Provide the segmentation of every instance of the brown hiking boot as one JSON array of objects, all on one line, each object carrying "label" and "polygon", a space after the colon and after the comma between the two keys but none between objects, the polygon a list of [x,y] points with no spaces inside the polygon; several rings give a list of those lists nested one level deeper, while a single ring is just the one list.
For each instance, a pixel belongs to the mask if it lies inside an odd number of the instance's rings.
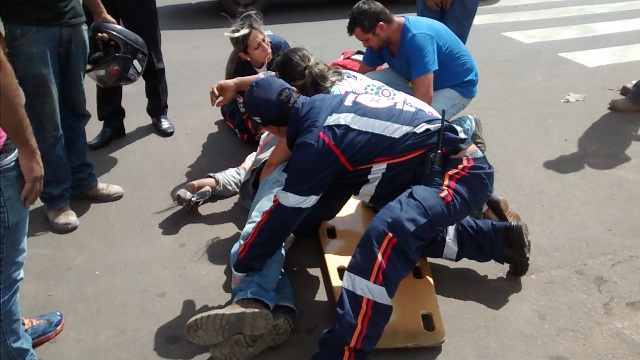
[{"label": "brown hiking boot", "polygon": [[495,221],[508,222],[521,221],[520,215],[514,210],[510,206],[506,199],[496,195],[492,195],[486,202],[487,208],[483,213],[483,218]]},{"label": "brown hiking boot", "polygon": [[79,195],[88,199],[98,202],[109,202],[116,201],[122,198],[124,194],[122,187],[115,185],[103,183],[98,183],[95,188],[85,192],[80,193]]},{"label": "brown hiking boot", "polygon": [[505,248],[505,252],[504,256],[505,262],[509,264],[509,273],[519,277],[524,276],[527,272],[529,267],[530,243],[528,236],[528,228],[526,224],[521,222],[510,222],[505,228],[504,238]]},{"label": "brown hiking boot", "polygon": [[291,319],[282,313],[273,313],[273,326],[265,333],[257,335],[236,334],[217,344],[209,349],[211,357],[216,360],[247,360],[252,358],[267,348],[280,344],[286,340],[289,336],[293,327],[293,323]]},{"label": "brown hiking boot", "polygon": [[240,333],[251,335],[258,335],[267,332],[273,324],[273,318],[271,312],[264,303],[256,299],[242,299],[224,308],[213,310],[199,314],[191,318],[187,323],[185,329],[185,334],[188,339],[193,342],[200,345],[213,345],[221,342],[231,336]]},{"label": "brown hiking boot", "polygon": [[79,225],[79,221],[75,212],[67,205],[57,208],[50,208],[45,206],[45,213],[47,217],[49,223],[54,230],[61,233],[67,233],[76,230]]}]

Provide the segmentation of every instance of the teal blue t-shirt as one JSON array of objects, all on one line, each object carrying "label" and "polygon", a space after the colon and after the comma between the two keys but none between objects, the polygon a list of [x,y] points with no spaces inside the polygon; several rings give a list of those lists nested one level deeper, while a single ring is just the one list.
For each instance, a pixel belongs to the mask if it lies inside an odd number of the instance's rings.
[{"label": "teal blue t-shirt", "polygon": [[374,68],[385,63],[394,71],[410,81],[432,72],[434,73],[434,91],[451,88],[466,98],[471,99],[477,95],[478,71],[476,63],[466,47],[453,32],[440,22],[427,18],[406,15],[397,54],[393,57],[388,48],[378,51],[367,47],[363,60],[364,64]]}]

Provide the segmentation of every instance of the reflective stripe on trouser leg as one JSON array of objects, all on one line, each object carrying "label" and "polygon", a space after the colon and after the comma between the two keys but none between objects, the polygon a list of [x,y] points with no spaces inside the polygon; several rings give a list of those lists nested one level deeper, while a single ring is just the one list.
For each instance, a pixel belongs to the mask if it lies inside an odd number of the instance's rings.
[{"label": "reflective stripe on trouser leg", "polygon": [[443,253],[442,258],[449,260],[455,261],[457,257],[458,249],[458,242],[456,234],[456,225],[454,225],[447,227],[445,241],[445,245]]},{"label": "reflective stripe on trouser leg", "polygon": [[[482,158],[478,158],[454,181],[448,182],[446,201],[438,195],[442,192],[443,179],[448,169],[433,171],[422,179],[423,185],[413,186],[384,207],[373,219],[359,242],[346,272],[384,288],[389,298],[393,298],[401,280],[412,270],[421,254],[429,252],[440,258],[444,251],[446,239],[443,235],[444,229],[463,219],[485,202],[491,192],[493,181],[492,167]],[[352,285],[347,285],[351,288],[343,287],[338,301],[333,327],[324,332],[319,342],[318,359],[366,359],[379,340],[392,312],[391,306],[381,302],[376,294],[362,296],[364,291],[374,292],[374,288],[368,285],[354,293]],[[457,167],[462,159],[449,159],[450,167]],[[458,256],[463,247],[458,242]]]},{"label": "reflective stripe on trouser leg", "polygon": [[[432,240],[437,239],[443,228],[432,225],[431,215],[438,212],[437,205],[428,213],[412,189],[407,191],[382,209],[374,218],[360,240],[343,278],[343,288],[337,304],[337,312],[334,326],[322,335],[319,346],[319,359],[365,359],[375,347],[392,313],[391,301],[401,280],[408,275],[417,262],[423,247]],[[439,219],[446,220],[442,201],[438,196],[437,190],[425,187],[419,187],[430,194],[429,200],[439,205]]]}]

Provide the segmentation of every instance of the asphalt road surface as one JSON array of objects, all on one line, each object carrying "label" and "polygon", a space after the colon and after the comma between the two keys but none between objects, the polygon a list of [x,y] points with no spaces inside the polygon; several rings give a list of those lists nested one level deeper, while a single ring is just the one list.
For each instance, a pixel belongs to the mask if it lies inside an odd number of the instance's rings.
[{"label": "asphalt road surface", "polygon": [[[638,219],[640,199],[640,145],[638,141],[640,114],[609,113],[607,102],[617,96],[616,88],[640,77],[640,1],[554,0],[483,0],[467,45],[481,68],[479,95],[465,111],[482,118],[489,159],[496,168],[496,193],[506,197],[528,223],[533,244],[530,273],[519,281],[506,276],[507,266],[494,263],[431,261],[431,265],[447,338],[441,348],[377,350],[372,359],[640,359],[640,223]],[[215,1],[158,0],[169,87],[169,115],[177,129],[170,139],[157,136],[146,114],[143,80],[124,88],[127,136],[89,155],[102,181],[123,185],[127,194],[121,201],[109,204],[71,203],[80,218],[80,228],[67,236],[50,232],[41,202],[32,207],[29,235],[29,250],[20,300],[25,317],[59,309],[68,317],[64,331],[52,342],[37,349],[40,357],[49,360],[103,359],[209,359],[207,348],[190,344],[182,334],[183,324],[197,312],[226,305],[230,300],[228,254],[248,214],[234,197],[207,204],[194,214],[173,206],[168,192],[179,183],[239,164],[252,149],[235,138],[222,120],[219,111],[209,105],[208,90],[222,75],[231,46],[223,33],[230,24]],[[286,267],[293,281],[300,312],[293,334],[285,344],[264,352],[257,359],[298,360],[313,354],[320,331],[330,325],[333,311],[323,276],[323,261],[318,243],[295,243]],[[334,60],[343,50],[361,48],[360,42],[346,35],[347,14],[352,2],[292,3],[273,4],[265,15],[265,28],[285,37],[292,46],[308,46],[322,62]],[[413,2],[387,2],[397,14],[415,13]],[[85,80],[90,112],[95,113],[95,88],[90,79]],[[101,125],[94,116],[86,129],[89,140],[98,133]],[[561,102],[568,93],[583,94],[585,101]]]}]

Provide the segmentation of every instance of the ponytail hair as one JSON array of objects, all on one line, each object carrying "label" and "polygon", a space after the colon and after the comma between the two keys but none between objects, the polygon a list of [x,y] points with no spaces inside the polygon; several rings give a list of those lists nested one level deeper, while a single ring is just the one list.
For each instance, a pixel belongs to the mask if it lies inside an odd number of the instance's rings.
[{"label": "ponytail hair", "polygon": [[323,93],[330,93],[332,86],[337,82],[343,80],[343,75],[341,71],[336,69],[330,68],[327,64],[315,61],[311,52],[305,48],[299,47],[295,47],[282,52],[277,58],[274,65],[274,69],[280,78],[297,89],[300,94],[307,96],[311,96]]}]

